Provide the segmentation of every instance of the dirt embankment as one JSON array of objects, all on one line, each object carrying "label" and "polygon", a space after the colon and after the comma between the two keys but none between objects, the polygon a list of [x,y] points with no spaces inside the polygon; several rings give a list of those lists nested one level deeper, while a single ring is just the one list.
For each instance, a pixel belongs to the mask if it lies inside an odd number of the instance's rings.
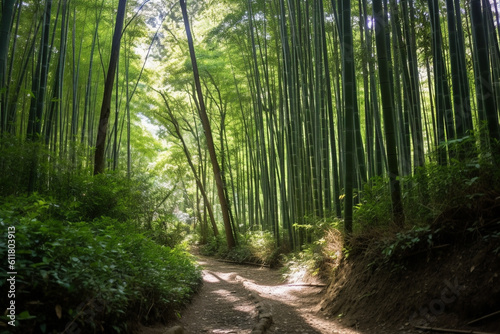
[{"label": "dirt embankment", "polygon": [[489,333],[500,333],[500,237],[494,240],[469,234],[447,232],[440,232],[434,246],[424,251],[408,252],[392,263],[384,265],[376,262],[373,257],[362,254],[353,255],[339,265],[335,271],[333,282],[329,287],[321,303],[321,309],[329,315],[343,318],[345,325],[371,329],[370,333],[385,333],[399,330],[403,334],[416,326],[464,330],[468,333],[482,332]]}]

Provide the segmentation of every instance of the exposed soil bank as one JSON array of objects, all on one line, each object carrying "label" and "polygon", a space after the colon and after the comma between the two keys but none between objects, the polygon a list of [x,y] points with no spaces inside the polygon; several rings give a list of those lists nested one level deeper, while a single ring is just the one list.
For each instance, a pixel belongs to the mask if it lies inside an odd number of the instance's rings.
[{"label": "exposed soil bank", "polygon": [[500,333],[500,313],[470,325],[469,322],[500,310],[500,263],[499,240],[488,242],[476,237],[472,240],[465,238],[451,240],[440,235],[441,244],[425,252],[419,251],[405,255],[395,263],[378,266],[373,257],[362,254],[353,255],[339,265],[335,271],[334,279],[321,303],[322,310],[333,317],[344,318],[344,324],[360,328],[371,328],[370,333],[385,333],[399,330],[403,333],[414,326],[418,326]]}]

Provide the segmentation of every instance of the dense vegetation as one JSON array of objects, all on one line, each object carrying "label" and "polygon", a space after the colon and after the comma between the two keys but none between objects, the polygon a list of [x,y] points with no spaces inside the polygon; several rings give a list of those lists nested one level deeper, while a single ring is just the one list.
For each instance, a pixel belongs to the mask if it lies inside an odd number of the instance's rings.
[{"label": "dense vegetation", "polygon": [[[436,246],[435,240],[456,229],[456,214],[466,220],[458,225],[464,234],[494,244],[499,240],[500,142],[500,8],[495,0],[446,0],[410,1],[382,0],[238,0],[206,1],[128,0],[3,0],[0,27],[0,219],[1,230],[0,257],[9,258],[9,228],[16,228],[16,324],[33,331],[54,332],[73,325],[99,332],[130,330],[138,321],[153,321],[173,315],[195,290],[200,274],[185,251],[187,242],[203,244],[202,251],[242,261],[279,262],[280,254],[298,251],[315,265],[373,245],[386,261]],[[2,305],[9,289],[7,264],[0,266]]]},{"label": "dense vegetation", "polygon": [[[3,230],[15,226],[15,268],[17,273],[15,284],[16,327],[5,328],[5,324],[13,320],[6,316],[2,317],[3,331],[25,333],[33,331],[45,333],[60,332],[121,332],[133,330],[140,321],[144,323],[172,318],[190,298],[200,283],[200,272],[179,240],[183,239],[181,231],[173,224],[157,233],[158,228],[152,227],[150,223],[151,208],[149,202],[154,202],[154,195],[147,179],[127,179],[117,173],[105,173],[92,177],[89,171],[81,170],[81,174],[68,176],[69,170],[61,162],[57,171],[49,168],[44,171],[53,176],[50,180],[51,187],[38,187],[38,191],[30,194],[18,193],[12,189],[22,190],[22,184],[13,175],[23,171],[6,168],[2,181],[2,199],[0,209],[0,224]],[[32,154],[33,145],[19,145],[14,153],[6,149],[1,151],[3,158],[12,159]],[[4,267],[2,273],[1,294],[7,296],[10,287]],[[0,255],[7,260],[7,238],[0,241]],[[7,298],[2,298],[2,309],[9,307]],[[39,148],[39,157],[51,154]],[[162,210],[156,210],[155,214],[166,215]],[[2,147],[8,147],[10,143],[4,142]]]}]

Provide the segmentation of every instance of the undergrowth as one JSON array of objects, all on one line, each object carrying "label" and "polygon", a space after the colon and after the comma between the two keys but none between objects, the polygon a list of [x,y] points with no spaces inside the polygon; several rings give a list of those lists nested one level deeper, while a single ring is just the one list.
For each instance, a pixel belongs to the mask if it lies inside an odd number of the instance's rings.
[{"label": "undergrowth", "polygon": [[[15,298],[16,312],[19,316],[15,320],[17,333],[37,332],[49,333],[80,330],[84,332],[127,332],[133,322],[159,320],[172,315],[188,300],[200,282],[200,273],[183,247],[172,248],[161,246],[143,235],[130,222],[104,216],[90,221],[71,221],[62,218],[67,215],[74,216],[74,205],[63,203],[36,194],[28,197],[11,197],[4,199],[0,209],[0,228],[5,231],[10,226],[15,227],[16,252],[15,268],[17,272]],[[0,274],[0,292],[2,296],[7,296],[7,271],[2,267]],[[5,237],[0,242],[0,258],[7,258],[7,243]],[[7,309],[7,300],[2,298],[0,308]],[[4,324],[12,320],[4,315],[0,321]]]},{"label": "undergrowth", "polygon": [[209,240],[206,244],[201,246],[200,250],[202,254],[233,261],[239,263],[251,263],[267,265],[272,267],[280,265],[280,255],[284,252],[282,248],[276,246],[276,242],[271,232],[263,231],[248,231],[247,233],[238,235],[238,245],[229,251],[226,241],[223,237],[211,238]]},{"label": "undergrowth", "polygon": [[[119,172],[108,172],[93,176],[91,164],[84,153],[75,148],[75,160],[62,159],[38,143],[3,137],[0,141],[0,220],[0,258],[7,260],[8,249],[15,243],[15,261],[9,272],[17,272],[14,285],[8,279],[7,265],[0,266],[0,309],[5,310],[15,301],[15,312],[2,312],[0,319],[0,333],[89,333],[119,333],[130,332],[141,323],[161,321],[174,316],[190,298],[201,282],[201,274],[183,243],[187,225],[173,217],[165,202],[172,191],[159,186],[152,175],[144,174],[128,177]],[[6,236],[15,228],[11,240]],[[39,164],[35,166],[27,162],[35,160]]]},{"label": "undergrowth", "polygon": [[393,221],[388,179],[376,177],[368,181],[358,195],[360,200],[354,211],[354,233],[346,237],[343,233],[341,224],[334,224],[316,234],[315,241],[302,247],[300,252],[292,253],[286,257],[290,272],[305,270],[313,274],[323,271],[328,274],[336,271],[342,259],[357,254],[372,259],[372,268],[387,268],[393,271],[405,270],[416,257],[425,258],[433,252],[462,242],[483,242],[494,255],[500,256],[500,171],[488,156],[460,161],[456,160],[445,166],[430,163],[416,171],[413,175],[401,178],[405,216],[405,226],[401,228]]},{"label": "undergrowth", "polygon": [[477,241],[499,244],[492,250],[497,255],[500,244],[497,236],[500,232],[500,169],[487,157],[460,161],[456,160],[445,166],[431,163],[417,170],[415,174],[401,179],[405,214],[406,219],[404,228],[397,227],[391,216],[391,200],[387,180],[378,178],[369,181],[365,186],[360,201],[354,213],[355,232],[349,241],[350,247],[354,253],[361,253],[374,258],[374,265],[388,265],[394,270],[404,270],[408,261],[415,255],[426,255],[434,250],[464,242]]}]

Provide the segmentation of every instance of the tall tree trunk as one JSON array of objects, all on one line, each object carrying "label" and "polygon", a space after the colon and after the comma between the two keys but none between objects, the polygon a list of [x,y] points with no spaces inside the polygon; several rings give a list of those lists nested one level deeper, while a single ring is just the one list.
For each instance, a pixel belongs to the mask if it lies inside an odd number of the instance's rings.
[{"label": "tall tree trunk", "polygon": [[[478,71],[475,79],[479,90],[477,93],[478,97],[480,110],[479,111],[480,118],[487,120],[488,131],[490,138],[500,142],[500,133],[496,108],[489,64],[488,48],[485,24],[481,7],[481,0],[471,0],[471,19],[474,36],[475,46],[475,50],[477,54],[477,61]],[[497,158],[500,157],[500,153],[497,148],[493,153]]]},{"label": "tall tree trunk", "polygon": [[353,47],[353,41],[351,21],[351,0],[342,0],[341,12],[341,37],[342,53],[344,77],[343,84],[345,119],[345,181],[344,185],[345,189],[344,205],[344,227],[346,234],[352,234],[353,212],[353,190],[356,173],[354,169],[355,163],[355,123],[354,115],[357,102],[355,70]]},{"label": "tall tree trunk", "polygon": [[209,119],[205,107],[200,80],[198,70],[195,52],[185,2],[184,0],[180,0],[180,4],[182,11],[190,53],[194,79],[200,107],[200,117],[204,128],[207,145],[211,160],[219,199],[220,202],[228,248],[231,249],[236,246],[236,241],[233,234],[229,213],[228,203],[224,191],[224,187],[219,164],[217,158]]},{"label": "tall tree trunk", "polygon": [[48,65],[49,60],[48,56],[49,52],[49,36],[52,0],[47,0],[45,5],[44,18],[40,51],[35,75],[33,77],[32,90],[35,95],[32,99],[30,107],[29,120],[27,134],[27,138],[30,140],[40,139],[38,137],[41,133],[42,118],[44,109],[45,98],[48,75]]},{"label": "tall tree trunk", "polygon": [[17,0],[5,0],[2,4],[2,14],[0,22],[0,118],[0,133],[5,133],[7,126],[7,107],[6,98],[7,96],[6,91],[7,81],[6,83],[7,75],[6,77],[7,69],[7,60],[9,52],[10,36],[12,21],[14,14],[14,5]]},{"label": "tall tree trunk", "polygon": [[379,76],[383,109],[384,127],[386,136],[388,163],[389,170],[390,188],[393,212],[395,223],[401,227],[404,223],[404,218],[401,193],[399,181],[398,163],[396,141],[396,134],[394,122],[394,110],[389,75],[387,56],[387,49],[385,35],[385,28],[386,24],[383,16],[383,12],[381,0],[373,0],[373,10],[375,23],[376,43],[377,54],[379,69]]},{"label": "tall tree trunk", "polygon": [[407,42],[406,46],[408,58],[408,62],[410,90],[410,101],[411,105],[410,122],[412,131],[414,162],[414,166],[417,167],[423,166],[425,162],[423,133],[420,98],[419,81],[418,64],[416,52],[415,32],[414,23],[414,6],[413,1],[402,2],[404,23],[405,27],[405,38]]},{"label": "tall tree trunk", "polygon": [[185,155],[194,177],[198,188],[206,204],[206,206],[209,216],[214,234],[216,238],[219,234],[219,232],[216,223],[212,205],[207,195],[206,188],[202,182],[192,160],[188,147],[182,134],[180,126],[172,111],[170,107],[167,99],[164,93],[158,92],[162,97],[165,103],[166,109],[168,116],[167,120],[171,122],[174,127],[176,135],[181,142]]},{"label": "tall tree trunk", "polygon": [[103,101],[102,103],[96,144],[96,148],[94,166],[94,175],[103,173],[105,168],[105,154],[107,130],[108,126],[113,86],[119,55],[120,44],[127,0],[119,0],[118,9],[116,18],[115,29],[113,37],[111,53],[104,89]]},{"label": "tall tree trunk", "polygon": [[[33,79],[33,91],[36,91],[36,95],[31,100],[28,129],[27,130],[27,140],[36,141],[40,140],[42,124],[42,119],[44,108],[47,82],[48,78],[49,56],[49,33],[51,14],[52,0],[47,0],[45,5],[44,16],[44,26],[42,31],[42,35],[39,59],[37,63],[36,73]],[[32,158],[28,183],[28,192],[30,193],[34,191],[38,173],[38,148],[36,148]]]},{"label": "tall tree trunk", "polygon": [[438,0],[428,0],[429,14],[431,23],[432,37],[432,47],[433,55],[435,95],[436,101],[436,120],[438,139],[436,143],[438,147],[438,160],[440,164],[447,165],[446,143],[446,139],[450,140],[455,138],[455,132],[451,107],[451,101],[449,91],[449,87],[446,72],[446,65],[444,60],[442,47],[443,43],[440,22]]},{"label": "tall tree trunk", "polygon": [[[457,138],[461,138],[465,136],[467,132],[472,130],[472,120],[470,119],[470,109],[471,109],[468,91],[468,83],[461,78],[467,77],[467,70],[462,59],[465,59],[465,47],[463,43],[463,36],[461,36],[461,30],[457,27],[461,24],[460,19],[460,6],[458,1],[450,0],[446,0],[449,40],[450,48],[451,72],[453,91],[453,97],[455,116],[455,126],[457,134]],[[465,83],[467,86],[463,87]]]}]

